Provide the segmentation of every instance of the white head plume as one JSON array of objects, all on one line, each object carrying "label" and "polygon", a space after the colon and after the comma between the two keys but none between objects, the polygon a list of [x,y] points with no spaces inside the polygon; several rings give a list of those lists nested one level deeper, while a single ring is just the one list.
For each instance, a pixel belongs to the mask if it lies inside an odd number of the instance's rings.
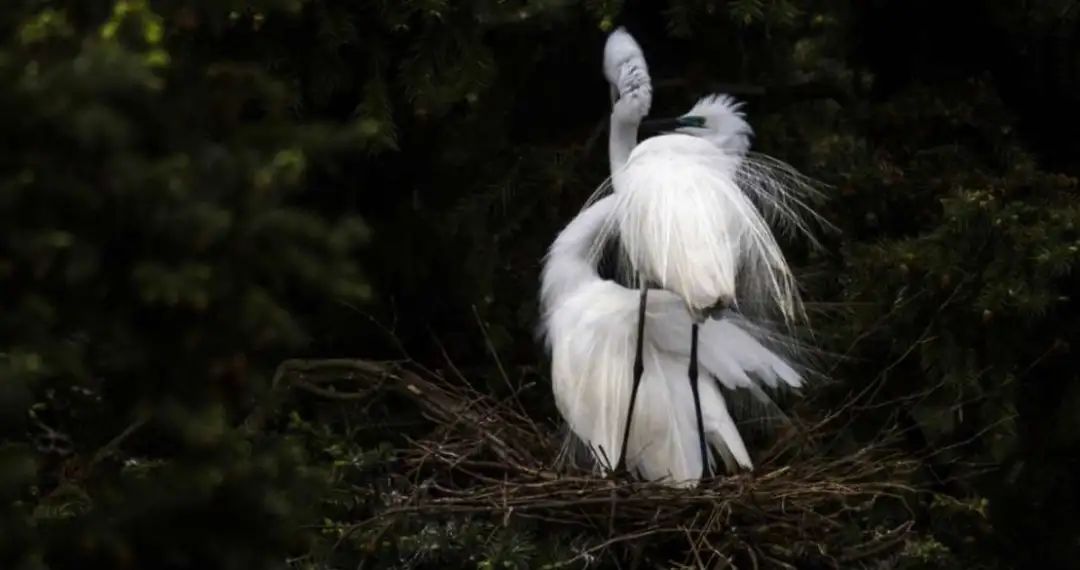
[{"label": "white head plume", "polygon": [[695,136],[705,139],[727,153],[742,156],[748,152],[753,131],[748,123],[742,110],[743,103],[725,94],[712,94],[701,99],[683,117],[700,117],[705,121],[702,127],[683,127],[676,130],[678,132]]}]

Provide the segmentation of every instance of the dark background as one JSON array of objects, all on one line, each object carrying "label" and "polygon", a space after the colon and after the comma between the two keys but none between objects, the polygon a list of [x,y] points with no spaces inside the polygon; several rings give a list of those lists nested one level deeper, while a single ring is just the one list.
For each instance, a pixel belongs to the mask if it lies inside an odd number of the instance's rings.
[{"label": "dark background", "polygon": [[[625,24],[643,46],[655,84],[653,116],[677,115],[710,91],[728,91],[746,102],[757,148],[828,184],[822,214],[840,230],[824,235],[825,252],[787,244],[801,275],[821,350],[823,380],[804,413],[822,413],[872,383],[876,407],[840,434],[851,450],[891,425],[906,429],[905,451],[936,450],[912,481],[928,490],[917,511],[917,541],[888,567],[1070,568],[1080,553],[1075,513],[1080,434],[1075,267],[1078,260],[1078,3],[728,0],[651,2],[251,0],[73,1],[19,0],[0,13],[0,487],[4,505],[0,567],[33,568],[101,563],[111,567],[322,567],[514,564],[527,568],[558,556],[560,529],[540,529],[553,547],[526,563],[448,535],[396,537],[394,555],[376,559],[358,547],[327,556],[336,529],[371,509],[402,433],[426,429],[415,413],[388,404],[343,418],[302,399],[288,402],[282,416],[254,433],[240,427],[268,396],[273,369],[287,357],[407,358],[500,397],[521,386],[533,415],[554,422],[542,346],[536,337],[538,274],[544,249],[605,176],[608,92],[599,68],[606,29]],[[429,538],[482,559],[431,561],[416,554]]]}]

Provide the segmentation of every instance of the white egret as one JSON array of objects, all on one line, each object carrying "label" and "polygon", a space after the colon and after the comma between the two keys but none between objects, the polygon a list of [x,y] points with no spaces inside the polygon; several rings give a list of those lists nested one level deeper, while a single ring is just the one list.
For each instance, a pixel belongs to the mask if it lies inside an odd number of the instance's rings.
[{"label": "white egret", "polygon": [[670,120],[651,121],[653,127],[670,125],[674,131],[637,143],[637,131],[651,104],[652,92],[645,59],[635,40],[621,27],[610,35],[605,51],[604,72],[613,94],[609,148],[612,175],[610,182],[619,201],[611,213],[616,222],[606,234],[617,234],[632,269],[645,279],[679,295],[700,320],[713,306],[738,304],[741,309],[777,312],[788,322],[796,321],[802,312],[795,280],[767,221],[786,223],[810,236],[803,217],[817,217],[804,198],[814,190],[797,171],[775,159],[749,151],[752,131],[736,101],[726,95],[709,95],[700,100],[686,115]]},{"label": "white egret", "polygon": [[[652,289],[647,296],[599,276],[597,238],[603,234],[618,201],[616,196],[606,196],[585,209],[559,234],[548,254],[543,272],[541,299],[546,337],[552,356],[552,382],[557,406],[576,436],[588,445],[601,464],[612,466],[617,462],[651,480],[665,478],[677,485],[693,484],[706,467],[699,451],[699,431],[692,410],[695,397],[685,375],[691,361],[691,315],[682,299],[667,290]],[[748,390],[764,402],[769,400],[761,387],[800,386],[803,379],[793,367],[758,338],[759,329],[735,314],[725,314],[723,318],[706,320],[700,327],[700,361],[703,372],[730,390]],[[753,467],[748,452],[715,381],[702,382],[698,393],[704,437],[718,452],[729,470]],[[640,391],[632,423],[627,416],[632,390],[631,377],[639,378]],[[639,319],[642,300],[646,303],[644,322]]]},{"label": "white egret", "polygon": [[[636,145],[638,129],[651,104],[651,84],[642,51],[624,29],[610,35],[605,51],[604,72],[611,85],[613,104],[609,153],[614,193],[592,204],[560,234],[549,254],[544,271],[542,296],[546,333],[552,353],[553,386],[559,409],[576,435],[617,471],[628,466],[650,479],[668,476],[678,483],[709,474],[712,460],[706,442],[715,446],[729,469],[752,466],[744,444],[715,382],[698,383],[699,367],[726,387],[748,389],[765,402],[770,401],[757,384],[800,386],[803,379],[786,360],[759,342],[765,329],[723,308],[751,307],[750,315],[767,315],[771,305],[790,323],[800,312],[795,281],[758,205],[768,216],[805,230],[801,216],[809,211],[799,193],[810,188],[801,176],[778,160],[748,153],[751,130],[732,99],[722,96],[705,97],[686,115],[666,122],[677,130]],[[595,268],[601,245],[617,235],[641,294],[600,278]],[[685,373],[691,381],[675,381]],[[664,290],[647,289],[650,282]],[[723,320],[705,320],[711,314]]]}]

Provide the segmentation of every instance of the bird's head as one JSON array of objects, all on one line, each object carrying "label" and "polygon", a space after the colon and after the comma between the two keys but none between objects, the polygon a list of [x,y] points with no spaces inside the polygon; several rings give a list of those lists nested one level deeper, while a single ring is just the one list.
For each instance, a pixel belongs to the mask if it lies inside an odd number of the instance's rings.
[{"label": "bird's head", "polygon": [[624,28],[620,27],[610,34],[605,47],[603,71],[610,87],[610,93],[613,110],[612,122],[636,126],[648,114],[651,103],[652,93],[651,80],[643,53],[635,40]]},{"label": "bird's head", "polygon": [[707,123],[707,119],[701,116],[687,115],[678,117],[650,119],[642,122],[641,129],[644,133],[651,134],[678,131],[685,128],[691,128],[702,129],[706,128]]},{"label": "bird's head", "polygon": [[645,79],[648,79],[647,68],[642,50],[636,41],[623,27],[619,27],[609,35],[605,45],[603,67],[604,76],[611,87],[612,102],[616,101],[627,89],[631,80],[629,73],[633,68],[639,68],[646,73]]},{"label": "bird's head", "polygon": [[703,97],[688,113],[679,117],[663,119],[653,119],[642,122],[641,129],[644,134],[668,132],[675,132],[704,138],[727,152],[738,155],[744,155],[749,149],[750,141],[753,131],[745,119],[741,103],[727,95],[716,94]]}]

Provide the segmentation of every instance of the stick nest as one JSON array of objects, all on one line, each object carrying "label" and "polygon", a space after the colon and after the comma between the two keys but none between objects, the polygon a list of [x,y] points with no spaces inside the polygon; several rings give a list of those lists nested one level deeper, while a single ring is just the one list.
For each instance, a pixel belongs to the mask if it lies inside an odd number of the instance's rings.
[{"label": "stick nest", "polygon": [[275,378],[276,385],[336,400],[361,400],[392,392],[407,398],[431,423],[432,429],[399,451],[401,477],[406,489],[400,500],[354,528],[391,523],[399,517],[478,516],[506,525],[517,519],[534,519],[561,531],[569,529],[580,538],[565,566],[576,567],[607,564],[652,567],[661,559],[663,567],[756,568],[850,568],[874,566],[896,557],[911,536],[914,514],[908,505],[917,492],[907,484],[915,464],[887,448],[885,442],[838,455],[823,450],[839,431],[841,412],[784,433],[756,460],[755,472],[714,478],[693,489],[679,489],[660,484],[609,477],[570,466],[557,467],[564,442],[558,430],[529,418],[516,398],[501,401],[407,364],[338,359],[284,362]]}]

